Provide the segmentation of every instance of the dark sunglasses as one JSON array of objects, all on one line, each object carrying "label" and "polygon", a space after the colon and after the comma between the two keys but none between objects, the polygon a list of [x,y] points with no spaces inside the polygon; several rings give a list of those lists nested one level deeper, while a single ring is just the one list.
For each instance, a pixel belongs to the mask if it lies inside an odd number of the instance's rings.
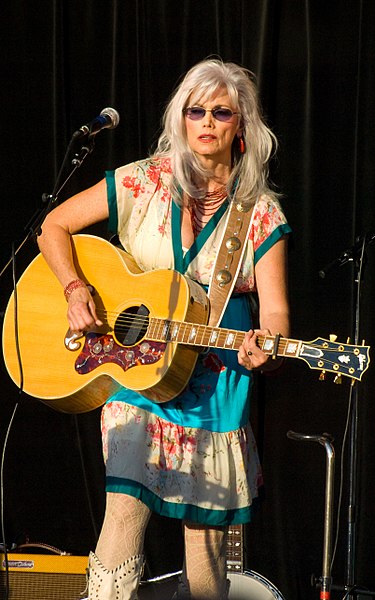
[{"label": "dark sunglasses", "polygon": [[207,112],[211,112],[212,115],[216,120],[224,122],[229,122],[233,116],[240,113],[234,112],[228,108],[222,108],[220,107],[212,109],[206,109],[202,107],[188,107],[183,110],[183,114],[191,120],[196,121],[203,119],[206,113]]}]

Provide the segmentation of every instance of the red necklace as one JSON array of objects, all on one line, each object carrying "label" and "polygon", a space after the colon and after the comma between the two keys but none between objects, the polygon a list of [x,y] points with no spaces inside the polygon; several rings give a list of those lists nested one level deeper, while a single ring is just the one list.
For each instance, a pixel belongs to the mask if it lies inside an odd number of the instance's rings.
[{"label": "red necklace", "polygon": [[227,196],[226,186],[222,186],[219,188],[211,192],[207,192],[204,198],[190,198],[189,208],[190,210],[192,227],[195,239],[211,217],[223,203]]}]

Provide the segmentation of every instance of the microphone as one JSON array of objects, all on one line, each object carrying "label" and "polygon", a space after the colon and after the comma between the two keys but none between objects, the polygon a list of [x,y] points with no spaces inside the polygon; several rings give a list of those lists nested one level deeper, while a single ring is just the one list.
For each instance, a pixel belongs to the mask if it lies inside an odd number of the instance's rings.
[{"label": "microphone", "polygon": [[375,240],[375,231],[371,231],[366,233],[362,236],[357,237],[353,246],[342,252],[340,256],[332,261],[322,269],[319,272],[319,276],[324,279],[327,273],[332,269],[337,266],[342,266],[346,264],[351,261],[355,261],[355,260],[364,250],[367,246],[372,244]]},{"label": "microphone", "polygon": [[93,136],[105,128],[113,129],[118,125],[120,118],[119,114],[114,108],[109,107],[103,109],[100,114],[91,121],[82,127],[74,133],[74,137]]}]

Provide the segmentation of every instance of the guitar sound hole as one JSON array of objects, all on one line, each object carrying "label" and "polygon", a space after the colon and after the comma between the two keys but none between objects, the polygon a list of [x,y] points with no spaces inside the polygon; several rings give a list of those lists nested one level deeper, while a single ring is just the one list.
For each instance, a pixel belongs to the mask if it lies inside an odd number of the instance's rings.
[{"label": "guitar sound hole", "polygon": [[139,306],[133,306],[128,308],[120,314],[115,323],[114,331],[117,341],[124,346],[133,346],[140,342],[145,336],[149,323],[149,310],[143,304]]}]

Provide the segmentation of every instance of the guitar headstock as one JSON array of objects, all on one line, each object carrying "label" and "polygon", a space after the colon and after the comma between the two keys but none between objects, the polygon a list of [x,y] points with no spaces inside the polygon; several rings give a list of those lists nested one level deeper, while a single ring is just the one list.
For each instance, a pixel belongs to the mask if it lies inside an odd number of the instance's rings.
[{"label": "guitar headstock", "polygon": [[370,360],[369,346],[362,345],[358,346],[350,344],[339,343],[335,341],[335,336],[330,336],[329,340],[321,338],[317,338],[309,342],[302,342],[297,356],[309,364],[310,368],[319,370],[323,372],[331,372],[339,375],[343,375],[355,380],[360,381],[363,375],[369,366]]}]

